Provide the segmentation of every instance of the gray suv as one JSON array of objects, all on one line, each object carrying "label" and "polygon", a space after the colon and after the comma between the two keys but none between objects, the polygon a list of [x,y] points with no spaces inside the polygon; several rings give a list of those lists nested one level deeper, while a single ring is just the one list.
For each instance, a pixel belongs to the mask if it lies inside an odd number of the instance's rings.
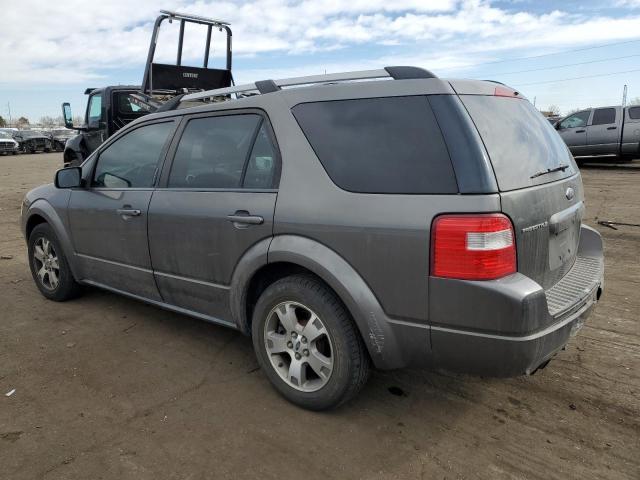
[{"label": "gray suv", "polygon": [[262,82],[188,95],[171,110],[139,118],[104,143],[81,166],[57,171],[55,183],[34,189],[23,199],[22,222],[33,278],[44,297],[61,302],[78,294],[82,284],[94,286],[235,329],[251,337],[259,364],[276,389],[289,400],[309,409],[333,408],[354,396],[365,383],[371,366],[382,369],[418,366],[497,376],[529,375],[546,364],[582,325],[599,298],[603,285],[603,252],[600,234],[581,223],[584,211],[581,175],[560,136],[529,102],[511,88],[493,82],[438,79],[426,70],[409,67],[388,67],[380,70]]}]

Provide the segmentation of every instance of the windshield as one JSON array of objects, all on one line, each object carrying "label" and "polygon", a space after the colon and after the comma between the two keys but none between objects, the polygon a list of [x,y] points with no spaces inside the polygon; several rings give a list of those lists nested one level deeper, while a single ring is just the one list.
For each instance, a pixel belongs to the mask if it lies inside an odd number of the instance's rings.
[{"label": "windshield", "polygon": [[[559,180],[574,175],[578,170],[568,149],[562,139],[550,123],[526,100],[506,97],[471,95],[462,95],[461,98],[473,120],[483,140],[493,166],[500,191],[512,190]],[[549,169],[558,171],[546,173]]]},{"label": "windshield", "polygon": [[0,131],[0,139],[12,139],[12,136],[9,134],[5,132]]}]

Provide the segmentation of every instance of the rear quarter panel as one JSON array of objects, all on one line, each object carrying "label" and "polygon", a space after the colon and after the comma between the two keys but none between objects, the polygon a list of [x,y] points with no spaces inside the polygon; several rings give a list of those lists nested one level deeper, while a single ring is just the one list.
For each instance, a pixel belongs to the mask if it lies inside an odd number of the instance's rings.
[{"label": "rear quarter panel", "polygon": [[291,107],[299,102],[320,100],[321,98],[289,98],[290,102],[279,109],[273,125],[281,149],[283,166],[274,222],[274,235],[297,235],[313,239],[334,251],[348,262],[361,276],[377,298],[388,317],[427,324],[429,297],[428,281],[430,250],[430,226],[435,215],[446,212],[488,212],[500,210],[499,196],[495,194],[485,195],[409,195],[352,193],[338,188],[328,176],[290,111]]}]

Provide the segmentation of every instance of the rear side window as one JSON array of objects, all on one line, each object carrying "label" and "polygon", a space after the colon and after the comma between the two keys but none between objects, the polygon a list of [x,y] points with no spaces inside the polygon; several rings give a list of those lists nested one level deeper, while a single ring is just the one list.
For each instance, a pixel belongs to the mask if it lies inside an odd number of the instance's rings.
[{"label": "rear side window", "polygon": [[180,188],[273,188],[276,165],[275,153],[267,133],[262,117],[256,114],[244,114],[191,119],[187,125],[178,145],[169,178],[168,187]]},{"label": "rear side window", "polygon": [[628,111],[630,119],[640,119],[640,107],[630,107]]},{"label": "rear side window", "polygon": [[616,113],[615,108],[604,108],[602,109],[596,109],[593,118],[592,125],[597,125],[610,124],[615,123]]},{"label": "rear side window", "polygon": [[458,193],[453,169],[444,140],[426,97],[412,96],[408,97],[392,97],[305,103],[295,106],[292,111],[298,123],[323,166],[334,183],[344,190],[362,193],[435,194]]},{"label": "rear side window", "polygon": [[[527,100],[496,96],[462,95],[461,98],[482,138],[490,158],[500,190],[507,191],[550,182],[571,176],[577,172],[577,168],[564,141],[547,120]],[[565,165],[566,169],[543,175],[536,174]]]}]

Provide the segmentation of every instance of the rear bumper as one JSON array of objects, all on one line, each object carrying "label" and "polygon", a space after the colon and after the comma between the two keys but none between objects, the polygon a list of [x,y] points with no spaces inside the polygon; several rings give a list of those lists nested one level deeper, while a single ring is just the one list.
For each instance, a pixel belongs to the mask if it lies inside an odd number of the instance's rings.
[{"label": "rear bumper", "polygon": [[[531,279],[519,273],[498,280],[480,282],[430,278],[430,354],[421,356],[425,364],[449,370],[481,375],[506,377],[532,373],[551,358],[557,351],[563,348],[591,314],[603,290],[604,276],[602,240],[598,232],[586,226],[582,226],[580,243],[575,264],[560,282],[547,291]],[[420,357],[414,353],[409,356],[414,360]]]},{"label": "rear bumper", "polygon": [[570,337],[578,331],[592,312],[602,289],[598,285],[590,293],[586,300],[577,311],[544,329],[530,334],[509,336],[480,332],[467,331],[442,327],[431,327],[431,336],[435,365],[449,370],[488,376],[506,377],[532,373],[545,363],[568,343]]}]

